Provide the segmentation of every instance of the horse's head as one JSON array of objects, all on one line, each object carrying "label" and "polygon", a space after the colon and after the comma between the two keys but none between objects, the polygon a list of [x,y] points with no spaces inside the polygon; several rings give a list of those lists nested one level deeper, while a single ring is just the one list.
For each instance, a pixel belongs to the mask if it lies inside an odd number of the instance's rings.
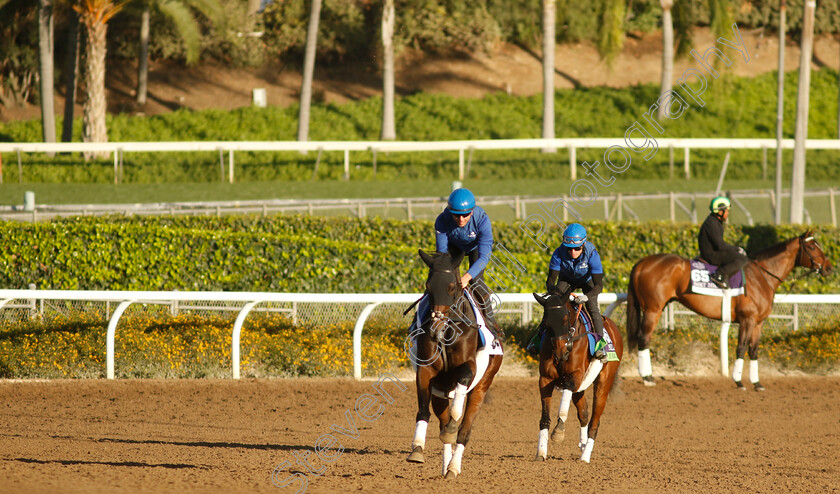
[{"label": "horse's head", "polygon": [[545,328],[546,332],[551,335],[553,353],[555,360],[562,361],[567,360],[572,348],[574,341],[572,337],[572,326],[570,322],[570,313],[567,306],[568,302],[568,298],[556,293],[552,293],[545,296],[534,293],[533,295],[540,305],[544,306],[544,313],[541,321],[540,326]]},{"label": "horse's head", "polygon": [[449,253],[429,254],[419,249],[419,256],[430,269],[425,288],[430,298],[431,315],[432,323],[431,333],[434,335],[444,330],[448,321],[448,314],[450,309],[460,297],[461,290],[460,283],[459,266],[463,258],[463,253],[453,258]]},{"label": "horse's head", "polygon": [[833,267],[824,252],[822,247],[813,234],[813,230],[809,230],[799,236],[800,249],[796,264],[818,272],[823,276],[827,276],[833,271]]}]

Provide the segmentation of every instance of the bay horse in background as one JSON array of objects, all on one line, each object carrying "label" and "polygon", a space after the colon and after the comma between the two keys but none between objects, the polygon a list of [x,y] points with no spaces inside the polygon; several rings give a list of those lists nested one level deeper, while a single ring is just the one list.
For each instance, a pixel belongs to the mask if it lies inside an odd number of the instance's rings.
[{"label": "bay horse in background", "polygon": [[[416,354],[416,383],[418,399],[418,410],[412,450],[406,461],[418,463],[426,462],[424,455],[426,431],[430,417],[429,404],[440,421],[440,440],[444,443],[443,458],[443,475],[448,479],[453,479],[461,473],[461,461],[474,421],[489,388],[502,363],[502,355],[491,355],[483,375],[472,389],[468,390],[478,370],[477,353],[479,346],[479,332],[471,306],[460,285],[459,267],[464,254],[452,257],[447,252],[432,255],[420,250],[419,255],[430,268],[425,291],[429,299],[429,314],[418,314],[421,324],[411,333],[415,336]],[[454,398],[444,397],[454,391]]]},{"label": "bay horse in background", "polygon": [[[547,459],[548,430],[551,424],[550,412],[552,395],[555,387],[562,390],[557,423],[551,435],[552,441],[563,441],[565,434],[565,424],[571,402],[575,404],[580,425],[580,437],[581,461],[589,462],[606,401],[614,382],[623,353],[623,340],[615,323],[607,317],[603,317],[605,334],[612,340],[618,360],[604,363],[597,359],[590,360],[589,339],[580,312],[582,305],[577,303],[577,317],[571,318],[573,307],[568,298],[556,293],[544,296],[534,293],[534,298],[545,308],[540,326],[544,328],[539,357],[539,385],[542,407],[538,450],[535,460],[542,461]],[[592,415],[589,420],[585,391],[594,381]]]},{"label": "bay horse in background", "polygon": [[[744,268],[745,284],[745,294],[732,297],[730,320],[739,324],[738,341],[735,364],[732,377],[739,389],[746,389],[741,380],[744,355],[749,347],[750,365],[750,378],[756,391],[765,390],[758,377],[758,353],[759,341],[764,321],[770,315],[776,290],[795,267],[801,266],[827,277],[834,269],[810,229],[801,235],[777,244],[758,252]],[[631,350],[638,348],[639,373],[646,385],[655,385],[650,364],[649,348],[654,330],[667,303],[676,300],[691,310],[708,318],[722,320],[721,297],[691,293],[691,268],[689,259],[673,254],[655,254],[644,258],[635,264],[631,272],[627,295],[627,321],[628,345]]]}]

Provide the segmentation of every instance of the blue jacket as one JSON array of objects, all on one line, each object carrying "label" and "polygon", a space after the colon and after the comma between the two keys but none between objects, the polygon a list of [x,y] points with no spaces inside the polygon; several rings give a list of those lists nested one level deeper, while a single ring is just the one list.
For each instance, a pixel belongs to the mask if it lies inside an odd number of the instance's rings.
[{"label": "blue jacket", "polygon": [[584,252],[576,259],[572,259],[567,250],[567,248],[562,245],[555,250],[550,259],[549,269],[559,271],[559,280],[569,283],[576,286],[580,286],[586,283],[592,278],[592,274],[600,274],[604,273],[600,257],[595,247],[591,242],[587,241],[584,245]]},{"label": "blue jacket", "polygon": [[489,262],[492,251],[493,237],[490,219],[481,207],[475,206],[472,215],[465,226],[460,228],[456,225],[451,213],[445,210],[438,216],[435,222],[436,242],[436,252],[448,252],[451,244],[467,254],[478,248],[478,260],[469,268],[468,273],[475,279],[485,268]]}]

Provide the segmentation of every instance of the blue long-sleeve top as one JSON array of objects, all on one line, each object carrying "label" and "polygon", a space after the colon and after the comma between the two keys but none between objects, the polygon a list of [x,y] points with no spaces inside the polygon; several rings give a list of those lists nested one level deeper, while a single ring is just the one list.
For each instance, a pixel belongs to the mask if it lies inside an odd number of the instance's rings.
[{"label": "blue long-sleeve top", "polygon": [[466,254],[478,248],[478,259],[467,271],[473,278],[477,277],[485,268],[489,262],[492,251],[493,239],[491,222],[484,210],[476,205],[472,215],[464,227],[457,227],[451,213],[445,210],[438,216],[435,222],[436,242],[436,252],[448,252],[450,245],[457,247]]},{"label": "blue long-sleeve top", "polygon": [[580,284],[585,283],[591,279],[593,274],[600,274],[604,273],[600,257],[594,245],[587,240],[584,244],[584,251],[577,259],[573,259],[569,254],[566,247],[561,246],[555,250],[550,259],[549,269],[559,271],[560,280],[575,284]]}]

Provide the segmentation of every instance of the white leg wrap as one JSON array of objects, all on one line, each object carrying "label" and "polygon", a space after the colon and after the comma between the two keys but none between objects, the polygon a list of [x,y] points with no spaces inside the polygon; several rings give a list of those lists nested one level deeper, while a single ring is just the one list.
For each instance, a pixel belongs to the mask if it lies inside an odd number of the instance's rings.
[{"label": "white leg wrap", "polygon": [[461,384],[457,384],[455,390],[455,395],[452,401],[450,411],[452,419],[456,421],[456,422],[460,420],[463,415],[465,399],[467,394],[467,387]]},{"label": "white leg wrap", "polygon": [[739,382],[742,380],[742,375],[744,360],[741,358],[735,360],[732,377],[734,381]]},{"label": "white leg wrap", "polygon": [[594,445],[594,439],[589,438],[586,443],[585,447],[583,450],[580,460],[589,463],[591,455]]},{"label": "white leg wrap", "polygon": [[549,433],[549,429],[541,429],[539,433],[538,449],[537,454],[538,457],[542,457],[543,459],[547,459],[547,449]]},{"label": "white leg wrap", "polygon": [[572,391],[568,389],[563,389],[561,395],[561,399],[558,411],[558,419],[564,423],[565,423],[568,416],[568,411],[571,403]]},{"label": "white leg wrap", "polygon": [[455,449],[448,467],[447,472],[451,471],[457,475],[460,475],[461,471],[461,463],[465,446],[466,445],[460,444],[456,444]]},{"label": "white leg wrap", "polygon": [[750,379],[751,383],[755,384],[755,383],[759,382],[758,365],[758,361],[756,360],[751,360],[750,363]]},{"label": "white leg wrap", "polygon": [[580,447],[582,452],[583,452],[588,440],[588,426],[581,426],[580,433],[580,438],[579,447]]},{"label": "white leg wrap", "polygon": [[452,444],[443,444],[443,454],[442,456],[443,460],[442,473],[444,475],[447,473],[449,465],[451,461],[452,457]]},{"label": "white leg wrap", "polygon": [[419,446],[425,450],[425,442],[428,423],[427,421],[421,421],[416,422],[416,427],[413,441],[412,442],[412,451],[415,447]]},{"label": "white leg wrap", "polygon": [[652,370],[650,356],[650,352],[649,348],[644,350],[639,350],[638,355],[638,367],[640,376],[644,377],[652,375]]}]

